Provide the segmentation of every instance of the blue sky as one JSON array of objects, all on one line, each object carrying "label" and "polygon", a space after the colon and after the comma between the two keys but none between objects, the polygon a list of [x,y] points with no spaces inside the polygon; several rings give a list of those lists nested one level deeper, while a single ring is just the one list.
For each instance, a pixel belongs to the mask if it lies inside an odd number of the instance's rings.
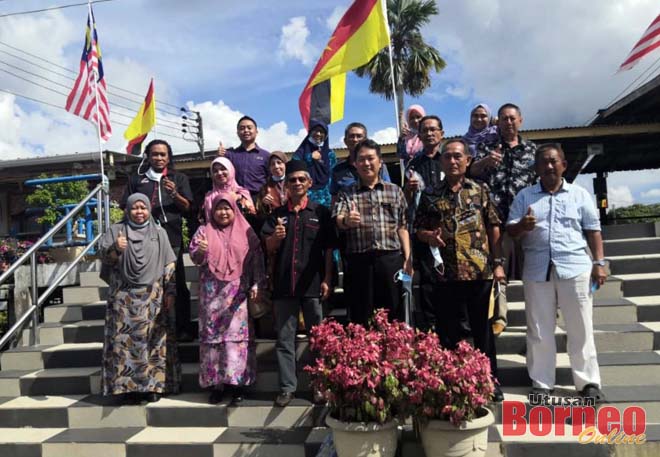
[{"label": "blue sky", "polygon": [[[259,143],[270,149],[293,150],[304,135],[297,106],[298,96],[334,26],[348,6],[350,1],[258,0],[118,0],[94,5],[108,83],[144,94],[150,77],[155,77],[157,99],[177,105],[185,104],[203,112],[207,149],[222,141],[227,145],[236,144],[235,121],[243,114],[250,114],[260,123]],[[443,118],[447,136],[465,132],[470,108],[482,100],[494,108],[511,100],[523,108],[524,128],[545,128],[581,125],[638,77],[655,59],[650,58],[631,71],[616,75],[615,70],[653,18],[660,12],[660,6],[653,0],[548,1],[532,0],[438,0],[439,13],[423,31],[427,41],[438,49],[447,62],[446,70],[433,77],[433,85],[422,98],[406,100],[406,105],[415,102]],[[0,121],[5,127],[0,133],[0,158],[9,158],[88,151],[96,148],[95,132],[89,124],[61,110],[26,101],[0,92]],[[87,8],[77,8],[0,19],[0,41],[76,70],[81,48]],[[393,104],[368,91],[368,81],[349,75],[344,120],[330,127],[331,143],[339,144],[344,126],[355,119],[364,122],[378,141],[389,142],[395,140]],[[608,184],[617,204],[660,201],[660,181],[656,172],[614,174]],[[62,106],[64,97],[0,72],[0,87]],[[7,0],[0,2],[0,14],[78,2],[70,0]],[[137,110],[137,104],[115,97],[122,92],[110,91],[112,118],[126,124],[133,113],[118,106],[123,105]],[[0,51],[0,62],[9,62],[66,85],[71,82],[48,71],[20,63]],[[178,120],[168,113],[158,113],[162,121],[156,133],[180,136],[172,127]],[[124,126],[116,124],[107,148],[122,150]],[[168,136],[177,152],[194,151],[196,145]],[[157,106],[171,113],[176,109],[161,103]],[[591,190],[591,180],[583,177],[580,182]]]}]

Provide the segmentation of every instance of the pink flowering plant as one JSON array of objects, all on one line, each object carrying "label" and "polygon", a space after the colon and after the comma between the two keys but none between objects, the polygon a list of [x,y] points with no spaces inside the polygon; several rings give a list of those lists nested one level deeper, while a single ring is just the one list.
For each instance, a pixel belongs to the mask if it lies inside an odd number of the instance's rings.
[{"label": "pink flowering plant", "polygon": [[[25,240],[17,240],[13,238],[4,238],[0,240],[0,262],[8,265],[12,263],[22,256],[34,243],[33,241]],[[37,263],[41,264],[54,262],[52,258],[47,252],[39,251],[37,254]]]},{"label": "pink flowering plant", "polygon": [[323,395],[330,405],[332,417],[347,422],[371,422],[384,423],[394,418],[403,416],[405,401],[404,381],[411,375],[413,346],[415,331],[405,324],[397,322],[388,322],[387,311],[381,309],[374,315],[371,327],[367,329],[361,325],[351,323],[345,327],[334,320],[327,319],[311,330],[311,348],[318,356],[314,365],[306,366],[305,370],[310,374],[312,386]]},{"label": "pink flowering plant", "polygon": [[381,309],[374,314],[370,329],[354,323],[344,326],[332,319],[327,319],[311,330],[311,348],[317,355],[316,363],[303,369],[310,374],[312,387],[321,393],[328,402],[334,418],[347,422],[374,422],[381,423],[411,415],[418,420],[440,419],[449,420],[454,426],[478,416],[480,409],[489,402],[494,390],[488,357],[465,342],[460,342],[455,350],[443,349],[436,334],[420,332],[401,322],[387,320],[387,311]]},{"label": "pink flowering plant", "polygon": [[435,419],[448,420],[457,427],[463,422],[479,416],[482,409],[490,400],[494,391],[494,383],[490,370],[490,361],[485,355],[465,341],[460,341],[455,350],[441,348],[437,334],[430,332],[426,334],[418,333],[415,347],[414,378],[408,385],[409,410],[415,419],[421,421]]}]

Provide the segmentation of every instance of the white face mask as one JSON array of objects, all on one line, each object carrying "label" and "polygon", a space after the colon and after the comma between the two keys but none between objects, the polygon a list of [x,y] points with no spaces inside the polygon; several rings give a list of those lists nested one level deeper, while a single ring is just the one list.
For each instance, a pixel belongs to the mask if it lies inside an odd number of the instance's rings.
[{"label": "white face mask", "polygon": [[153,168],[149,168],[145,174],[149,179],[156,182],[160,182],[163,175],[163,173],[159,173],[153,170]]},{"label": "white face mask", "polygon": [[318,146],[319,148],[323,145],[324,141],[318,142],[310,135],[308,137],[308,141],[314,145]]}]

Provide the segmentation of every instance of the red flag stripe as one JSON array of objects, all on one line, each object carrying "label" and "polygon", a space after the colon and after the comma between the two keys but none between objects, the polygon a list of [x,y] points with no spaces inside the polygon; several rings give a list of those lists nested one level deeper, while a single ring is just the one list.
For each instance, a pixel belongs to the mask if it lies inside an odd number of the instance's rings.
[{"label": "red flag stripe", "polygon": [[642,36],[635,45],[619,68],[619,71],[628,70],[634,67],[643,57],[660,47],[660,16],[659,14],[646,30]]}]

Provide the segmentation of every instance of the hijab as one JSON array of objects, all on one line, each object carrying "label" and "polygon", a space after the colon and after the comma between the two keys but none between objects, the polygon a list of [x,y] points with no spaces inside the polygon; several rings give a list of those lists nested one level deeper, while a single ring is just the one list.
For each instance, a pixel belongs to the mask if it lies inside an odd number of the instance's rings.
[{"label": "hijab", "polygon": [[[413,158],[417,152],[423,149],[423,144],[418,135],[418,130],[410,129],[410,131],[404,138],[406,149],[406,151],[408,158]],[[423,117],[426,115],[424,108],[420,105],[416,104],[412,104],[406,112],[406,118],[407,123],[412,112],[416,112]]]},{"label": "hijab", "polygon": [[[176,261],[176,258],[164,231],[158,227],[151,215],[151,205],[148,197],[140,193],[134,193],[127,198],[125,213],[125,218],[122,222],[112,225],[100,241],[100,252],[105,252],[114,247],[118,237],[125,236],[128,243],[127,247],[119,256],[119,271],[123,283],[132,287],[143,287],[152,285],[162,276],[165,266]],[[130,212],[134,204],[138,201],[144,203],[149,212],[149,218],[144,224],[138,224],[131,220]],[[110,284],[110,270],[102,271],[101,278]]]},{"label": "hijab", "polygon": [[[217,193],[211,204],[210,217],[207,221],[205,227],[206,240],[208,244],[207,255],[207,265],[210,271],[219,281],[232,281],[240,278],[243,273],[243,264],[250,250],[260,243],[257,236],[239,209],[234,199],[228,193]],[[221,227],[213,220],[213,213],[218,205],[223,201],[228,202],[234,213],[234,221],[226,227]]]},{"label": "hijab", "polygon": [[[478,144],[483,143],[489,144],[497,140],[498,134],[497,126],[493,125],[492,118],[492,113],[488,105],[481,103],[473,108],[470,113],[470,125],[468,130],[462,137],[467,141],[473,158],[476,154],[476,149]],[[483,130],[477,130],[472,127],[471,122],[471,116],[479,107],[486,111],[488,118],[488,124]]]},{"label": "hijab", "polygon": [[[204,210],[206,222],[212,220],[212,203],[217,195],[221,194],[225,194],[233,192],[242,196],[252,202],[250,194],[248,190],[242,187],[236,182],[235,173],[235,169],[231,161],[224,157],[217,157],[211,164],[210,168],[211,172],[213,189],[206,194],[204,202]],[[217,184],[213,176],[214,173],[213,168],[215,164],[220,164],[227,170],[228,174],[227,182],[222,185]]]},{"label": "hijab", "polygon": [[[320,121],[315,120],[311,120],[309,127],[309,134],[303,141],[293,155],[293,159],[303,160],[307,163],[310,175],[313,181],[312,190],[318,190],[323,188],[329,183],[331,174],[330,163],[330,153],[328,133],[328,128],[326,124]],[[325,133],[325,138],[322,144],[316,144],[311,135],[312,130],[316,127],[321,127]],[[321,153],[321,160],[313,160],[310,155],[317,150]]]}]

